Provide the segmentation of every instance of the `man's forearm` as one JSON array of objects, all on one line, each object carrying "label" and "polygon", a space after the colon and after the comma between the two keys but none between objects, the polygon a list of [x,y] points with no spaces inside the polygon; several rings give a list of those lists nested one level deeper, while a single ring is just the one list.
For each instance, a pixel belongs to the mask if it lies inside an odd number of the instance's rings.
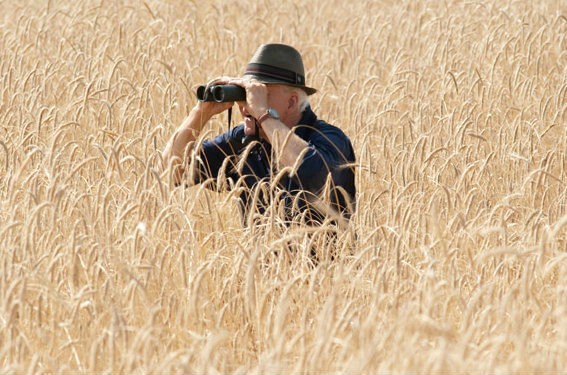
[{"label": "man's forearm", "polygon": [[174,182],[179,183],[184,172],[184,165],[190,164],[190,160],[185,160],[186,157],[190,157],[190,153],[187,152],[187,147],[192,143],[194,143],[200,133],[203,126],[208,120],[198,108],[193,108],[189,114],[172,136],[169,141],[162,154],[163,159],[166,164],[166,168],[171,167],[173,171]]},{"label": "man's forearm", "polygon": [[272,146],[277,150],[279,167],[288,167],[295,168],[297,162],[302,158],[302,154],[308,149],[308,143],[306,142],[294,133],[284,124],[280,121],[275,119],[267,119],[262,123],[262,127]]}]

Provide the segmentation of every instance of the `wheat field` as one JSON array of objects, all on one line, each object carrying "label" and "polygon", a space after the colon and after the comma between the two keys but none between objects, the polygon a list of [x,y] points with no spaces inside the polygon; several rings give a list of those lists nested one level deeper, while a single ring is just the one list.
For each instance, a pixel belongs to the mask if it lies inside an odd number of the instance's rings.
[{"label": "wheat field", "polygon": [[[220,1],[60,1],[0,1],[4,13],[0,17],[0,372],[5,373],[408,373],[474,373],[565,372],[567,361],[567,0],[415,1],[264,0]],[[274,226],[275,218],[267,215],[264,227],[242,228],[234,194],[210,191],[202,187],[176,188],[161,170],[161,149],[195,103],[194,88],[216,76],[239,76],[258,45],[268,42],[290,43],[304,55],[308,84],[320,90],[311,100],[312,108],[324,119],[341,127],[352,139],[357,155],[357,212],[332,249],[338,256],[310,267],[307,250],[317,234],[310,228]],[[227,129],[227,115],[214,117],[204,138]],[[294,253],[285,252],[290,240],[300,249]]]}]

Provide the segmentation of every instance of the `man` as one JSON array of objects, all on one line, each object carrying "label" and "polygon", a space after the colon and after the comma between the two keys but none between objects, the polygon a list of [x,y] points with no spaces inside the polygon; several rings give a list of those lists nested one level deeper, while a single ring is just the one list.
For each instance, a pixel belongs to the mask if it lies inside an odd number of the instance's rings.
[{"label": "man", "polygon": [[[316,90],[305,85],[303,62],[299,52],[292,47],[281,44],[267,44],[259,47],[250,61],[242,78],[217,80],[215,84],[229,84],[242,86],[246,92],[246,101],[237,103],[243,118],[243,123],[212,139],[196,145],[197,137],[211,117],[231,108],[234,103],[198,102],[171,138],[163,152],[164,161],[172,167],[176,184],[181,183],[184,176],[192,183],[208,182],[210,187],[220,188],[219,183],[230,189],[238,189],[245,226],[252,224],[271,207],[277,210],[287,224],[293,220],[312,225],[320,224],[324,221],[343,224],[349,219],[355,208],[354,162],[355,156],[350,140],[341,130],[317,118],[309,106],[308,96],[314,94]],[[252,137],[256,142],[248,142]]]}]

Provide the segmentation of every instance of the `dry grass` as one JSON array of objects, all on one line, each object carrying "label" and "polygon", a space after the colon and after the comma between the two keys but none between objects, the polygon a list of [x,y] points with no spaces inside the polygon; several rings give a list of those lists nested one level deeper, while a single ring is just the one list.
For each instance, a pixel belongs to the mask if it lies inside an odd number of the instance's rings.
[{"label": "dry grass", "polygon": [[[558,372],[567,369],[567,5],[566,0],[477,2],[351,1],[222,1],[147,2],[79,1],[1,1],[0,39],[0,368],[6,372],[381,372]],[[271,41],[293,44],[305,55],[308,82],[321,90],[312,103],[317,113],[349,134],[357,152],[358,212],[337,248],[341,258],[310,269],[306,260],[309,237],[303,228],[280,229],[267,217],[265,230],[241,228],[234,195],[213,193],[200,188],[174,189],[157,174],[160,150],[194,102],[193,88],[217,75],[238,75],[258,44]],[[287,239],[300,244],[297,255],[273,257],[271,251],[284,249]],[[225,115],[212,123],[212,133],[227,128]]]}]

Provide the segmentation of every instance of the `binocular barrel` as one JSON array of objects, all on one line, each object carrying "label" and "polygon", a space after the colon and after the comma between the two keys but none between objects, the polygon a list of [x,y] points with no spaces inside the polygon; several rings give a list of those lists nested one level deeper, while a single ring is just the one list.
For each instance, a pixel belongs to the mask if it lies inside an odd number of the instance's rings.
[{"label": "binocular barrel", "polygon": [[199,101],[205,101],[226,102],[242,101],[246,101],[246,94],[245,89],[240,86],[234,85],[218,85],[208,86],[202,85],[198,87],[196,94]]}]

